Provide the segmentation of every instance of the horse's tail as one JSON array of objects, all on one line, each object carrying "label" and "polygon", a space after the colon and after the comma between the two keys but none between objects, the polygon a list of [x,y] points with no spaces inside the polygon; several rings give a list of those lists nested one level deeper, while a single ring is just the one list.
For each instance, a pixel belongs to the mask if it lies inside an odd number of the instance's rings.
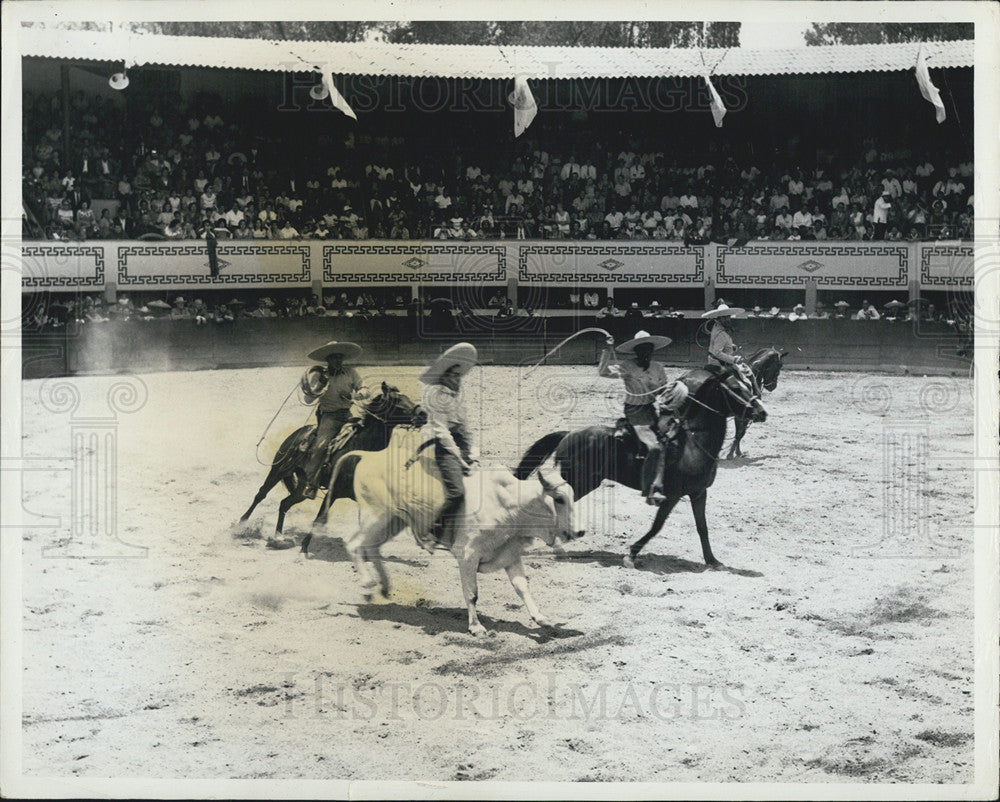
[{"label": "horse's tail", "polygon": [[524,455],[519,464],[513,471],[516,478],[525,480],[533,470],[537,469],[556,448],[568,433],[567,431],[557,431],[544,436],[533,444]]}]

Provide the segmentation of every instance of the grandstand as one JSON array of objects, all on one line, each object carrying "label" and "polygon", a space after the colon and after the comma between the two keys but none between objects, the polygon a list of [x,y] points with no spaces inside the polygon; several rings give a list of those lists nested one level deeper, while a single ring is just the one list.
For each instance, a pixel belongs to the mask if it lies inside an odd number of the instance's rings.
[{"label": "grandstand", "polygon": [[[216,323],[271,317],[404,318],[424,323],[439,298],[452,305],[437,329],[512,327],[498,311],[509,298],[522,328],[534,331],[530,317],[585,319],[611,300],[623,311],[635,304],[657,321],[655,306],[694,316],[723,296],[732,303],[786,311],[801,302],[815,318],[841,300],[857,313],[865,301],[910,303],[910,319],[966,330],[972,278],[972,42],[818,47],[771,51],[630,50],[272,42],[181,37],[66,32],[59,42],[27,28],[23,63],[23,169],[26,317],[41,329],[127,318],[159,325],[158,317]],[[514,74],[528,77],[540,112],[525,134],[514,138],[507,95]],[[920,46],[946,101],[947,120],[939,125],[912,76]],[[329,73],[358,120],[309,93]],[[728,109],[722,128],[713,126],[703,75],[710,74]],[[127,64],[128,88],[116,92],[106,79]],[[194,291],[204,314],[191,314]]]}]

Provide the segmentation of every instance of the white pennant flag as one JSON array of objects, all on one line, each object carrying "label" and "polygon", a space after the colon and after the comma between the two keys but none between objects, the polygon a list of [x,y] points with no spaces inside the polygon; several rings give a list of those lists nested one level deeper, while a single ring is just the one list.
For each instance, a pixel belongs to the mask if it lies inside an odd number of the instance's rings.
[{"label": "white pennant flag", "polygon": [[516,138],[522,134],[532,122],[537,113],[537,106],[526,79],[522,77],[515,77],[514,82],[514,90],[508,97],[508,101],[514,106],[514,134]]},{"label": "white pennant flag", "polygon": [[323,99],[327,96],[329,96],[334,107],[350,118],[357,120],[357,117],[347,102],[337,89],[333,80],[333,67],[329,64],[324,66],[321,72],[323,85],[325,92],[318,98],[315,94],[316,99]]},{"label": "white pennant flag", "polygon": [[722,127],[723,119],[727,112],[720,96],[711,81],[708,75],[704,76],[710,95],[710,106],[716,127]]},{"label": "white pennant flag", "polygon": [[916,78],[920,91],[925,100],[933,104],[935,108],[936,121],[940,124],[946,119],[946,113],[944,105],[941,99],[939,90],[933,84],[930,78],[925,56],[921,47],[918,54],[917,64],[915,68]]}]

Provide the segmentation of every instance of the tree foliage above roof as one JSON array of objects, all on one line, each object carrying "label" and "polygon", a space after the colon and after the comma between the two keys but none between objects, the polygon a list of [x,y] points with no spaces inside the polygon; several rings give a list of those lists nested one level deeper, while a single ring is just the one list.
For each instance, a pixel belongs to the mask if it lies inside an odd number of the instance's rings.
[{"label": "tree foliage above roof", "polygon": [[[128,24],[134,30],[165,35],[246,38],[274,40],[354,42],[370,40],[404,44],[429,44],[622,47],[698,47],[715,48],[739,46],[740,22],[692,22],[620,21],[602,22],[558,21],[417,21],[413,22],[343,21],[214,21],[210,22],[137,22]],[[83,23],[62,23],[66,29],[107,29],[108,23]]]},{"label": "tree foliage above roof", "polygon": [[539,46],[636,47],[739,47],[739,22],[665,22],[643,21],[639,22],[617,21],[600,22],[572,21],[420,21],[398,24],[385,32],[389,42],[431,44],[467,44]]},{"label": "tree foliage above roof", "polygon": [[837,45],[882,44],[906,42],[968,40],[974,38],[974,25],[970,23],[890,23],[884,24],[862,23],[815,23],[804,32],[806,45]]}]

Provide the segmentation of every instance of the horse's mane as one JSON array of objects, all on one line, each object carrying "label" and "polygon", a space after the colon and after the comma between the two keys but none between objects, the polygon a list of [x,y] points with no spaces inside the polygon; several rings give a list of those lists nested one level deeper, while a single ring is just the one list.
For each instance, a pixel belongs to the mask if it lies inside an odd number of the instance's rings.
[{"label": "horse's mane", "polygon": [[758,350],[751,355],[747,359],[748,362],[754,362],[759,358],[770,352],[774,352],[776,354],[780,353],[775,348],[771,347],[766,347]]}]

